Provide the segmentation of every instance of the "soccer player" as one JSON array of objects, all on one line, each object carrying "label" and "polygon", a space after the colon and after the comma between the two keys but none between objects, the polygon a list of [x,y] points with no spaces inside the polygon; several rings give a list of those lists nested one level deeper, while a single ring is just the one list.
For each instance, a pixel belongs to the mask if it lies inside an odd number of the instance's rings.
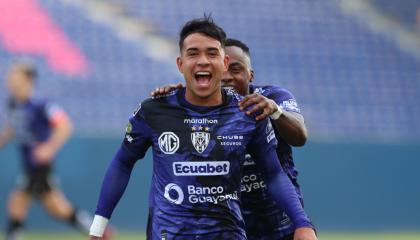
[{"label": "soccer player", "polygon": [[[291,180],[295,187],[301,201],[303,203],[302,194],[297,179],[298,172],[294,165],[291,146],[301,146],[305,144],[307,137],[307,133],[303,118],[296,102],[292,94],[287,90],[279,87],[269,86],[256,86],[251,84],[254,78],[254,72],[252,68],[250,51],[248,46],[239,40],[233,39],[226,39],[225,48],[226,53],[229,57],[229,64],[228,69],[223,76],[222,83],[223,87],[235,89],[241,96],[246,96],[240,103],[241,110],[253,105],[248,114],[252,114],[255,112],[261,113],[256,118],[262,119],[270,116],[272,125],[275,125],[275,132],[278,143],[277,150],[281,165]],[[286,213],[278,211],[274,201],[268,196],[266,187],[261,174],[256,167],[253,159],[247,154],[244,166],[242,181],[242,194],[241,199],[244,219],[246,224],[247,236],[250,239],[276,239],[286,240],[293,239],[293,235],[295,227]],[[152,92],[152,96],[156,96],[167,93],[175,89],[182,87],[182,84],[172,84],[165,87],[159,88]]]},{"label": "soccer player", "polygon": [[[240,108],[243,109],[252,106],[246,113],[250,115],[257,112],[260,113],[256,118],[259,119],[270,117],[271,123],[274,127],[276,137],[278,141],[277,150],[281,165],[292,182],[303,205],[302,194],[297,179],[298,172],[294,165],[291,146],[301,146],[305,144],[307,137],[307,133],[303,118],[301,114],[294,96],[287,90],[283,88],[272,86],[256,86],[251,84],[254,78],[254,73],[252,69],[250,51],[247,45],[240,41],[235,39],[228,39],[226,42],[226,53],[230,58],[228,70],[224,74],[222,82],[224,87],[232,87],[241,95],[246,97],[240,102]],[[248,154],[245,162],[242,180],[242,208],[247,230],[247,235],[249,239],[279,239],[286,240],[293,239],[293,235],[295,227],[290,219],[285,212],[279,211],[273,200],[267,192],[266,186],[260,172],[255,166],[255,162]]]},{"label": "soccer player", "polygon": [[54,181],[52,174],[54,156],[71,135],[72,131],[72,125],[65,111],[60,107],[48,101],[33,96],[33,90],[36,78],[36,69],[28,62],[17,62],[11,65],[6,78],[6,84],[11,96],[7,106],[8,120],[3,130],[0,134],[0,149],[14,137],[19,141],[24,170],[24,178],[10,196],[7,207],[9,222],[6,232],[6,240],[20,239],[30,202],[34,199],[40,201],[49,214],[58,219],[67,222],[87,235],[92,217],[85,212],[75,209],[67,200]]},{"label": "soccer player", "polygon": [[239,95],[221,89],[222,74],[227,70],[228,58],[224,53],[225,32],[209,18],[193,20],[185,24],[180,33],[179,47],[181,52],[176,63],[186,82],[186,87],[157,98],[145,100],[134,113],[127,126],[124,141],[108,168],[102,187],[95,217],[91,227],[91,239],[100,239],[114,208],[124,192],[134,165],[138,159],[143,158],[148,148],[152,147],[154,164],[150,200],[150,227],[147,239],[247,239],[240,207],[240,193],[241,169],[245,159],[245,153],[249,152],[256,160],[272,197],[284,208],[296,226],[295,240],[311,240],[316,239],[313,228],[303,209],[292,183],[280,166],[276,151],[276,139],[268,120],[255,121],[255,116],[248,116],[238,108]]}]

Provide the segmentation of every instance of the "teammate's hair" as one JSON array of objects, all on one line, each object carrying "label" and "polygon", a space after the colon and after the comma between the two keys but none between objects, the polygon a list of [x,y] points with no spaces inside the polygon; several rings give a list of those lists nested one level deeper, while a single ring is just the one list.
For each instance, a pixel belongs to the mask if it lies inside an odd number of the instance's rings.
[{"label": "teammate's hair", "polygon": [[249,57],[251,57],[250,50],[248,46],[246,44],[239,40],[231,38],[227,38],[225,43],[225,47],[233,46],[241,48]]},{"label": "teammate's hair", "polygon": [[214,22],[211,16],[212,15],[204,15],[204,17],[203,18],[199,18],[188,21],[182,28],[179,35],[180,39],[179,40],[179,47],[181,51],[182,49],[184,40],[190,35],[194,33],[200,33],[217,40],[221,43],[221,44],[224,49],[226,38],[226,34],[224,30]]},{"label": "teammate's hair", "polygon": [[37,69],[36,68],[32,62],[28,60],[17,60],[12,63],[12,67],[17,69],[23,73],[27,78],[34,82],[38,75]]}]

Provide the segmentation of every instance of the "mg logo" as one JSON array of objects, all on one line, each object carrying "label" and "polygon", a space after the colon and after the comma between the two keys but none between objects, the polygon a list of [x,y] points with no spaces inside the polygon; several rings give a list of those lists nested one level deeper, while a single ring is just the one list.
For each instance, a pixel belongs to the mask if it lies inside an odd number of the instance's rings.
[{"label": "mg logo", "polygon": [[158,142],[160,150],[166,154],[173,154],[178,150],[179,146],[179,139],[177,135],[172,132],[164,132],[159,136],[158,141]]}]

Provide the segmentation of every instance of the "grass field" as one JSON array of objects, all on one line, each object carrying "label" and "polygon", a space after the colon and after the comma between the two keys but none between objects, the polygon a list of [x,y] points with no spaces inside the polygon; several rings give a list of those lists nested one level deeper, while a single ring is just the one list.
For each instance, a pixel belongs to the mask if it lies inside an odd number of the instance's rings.
[{"label": "grass field", "polygon": [[[318,235],[320,240],[420,240],[420,233],[402,233],[398,234],[396,233],[366,234],[344,233],[326,233]],[[25,235],[25,240],[82,240],[86,240],[87,238],[79,234],[61,233],[29,233]],[[145,235],[141,233],[117,233],[114,238],[116,240],[146,240]]]}]

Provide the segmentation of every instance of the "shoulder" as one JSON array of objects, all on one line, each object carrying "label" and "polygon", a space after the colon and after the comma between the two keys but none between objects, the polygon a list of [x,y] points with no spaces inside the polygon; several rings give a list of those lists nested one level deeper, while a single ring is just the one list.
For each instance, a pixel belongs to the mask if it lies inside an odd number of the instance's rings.
[{"label": "shoulder", "polygon": [[177,95],[178,89],[176,89],[166,94],[155,97],[147,98],[141,101],[140,103],[135,110],[133,115],[135,115],[140,112],[145,112],[156,111],[160,109],[163,105],[169,104],[172,102],[176,102],[177,100]]},{"label": "shoulder", "polygon": [[279,86],[269,85],[257,86],[259,85],[251,85],[251,89],[252,89],[254,93],[258,93],[263,95],[267,97],[273,96],[280,97],[290,98],[294,98],[292,92],[285,88]]}]

